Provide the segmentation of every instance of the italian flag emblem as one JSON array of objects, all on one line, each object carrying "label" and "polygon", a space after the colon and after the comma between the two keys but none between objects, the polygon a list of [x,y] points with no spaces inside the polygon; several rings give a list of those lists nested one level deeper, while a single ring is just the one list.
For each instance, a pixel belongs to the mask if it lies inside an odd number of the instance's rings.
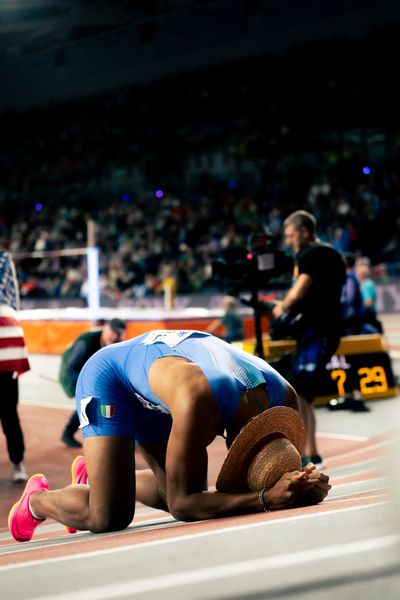
[{"label": "italian flag emblem", "polygon": [[107,418],[111,418],[115,415],[116,409],[115,405],[101,405],[101,413],[103,417]]}]

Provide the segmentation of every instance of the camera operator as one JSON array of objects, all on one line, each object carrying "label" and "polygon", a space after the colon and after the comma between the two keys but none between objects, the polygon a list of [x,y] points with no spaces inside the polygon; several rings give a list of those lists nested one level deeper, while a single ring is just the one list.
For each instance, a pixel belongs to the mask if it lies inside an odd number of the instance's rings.
[{"label": "camera operator", "polygon": [[294,254],[295,265],[294,272],[295,281],[283,299],[276,302],[272,314],[277,319],[284,318],[289,314],[301,316],[296,325],[297,349],[292,358],[287,378],[300,396],[300,408],[307,430],[304,464],[310,461],[322,468],[323,462],[318,452],[316,441],[316,418],[312,404],[317,390],[319,375],[339,345],[342,328],[342,317],[341,294],[346,276],[345,264],[341,255],[332,246],[320,242],[316,234],[316,218],[310,213],[299,209],[290,215],[283,221],[285,242],[290,246]]}]

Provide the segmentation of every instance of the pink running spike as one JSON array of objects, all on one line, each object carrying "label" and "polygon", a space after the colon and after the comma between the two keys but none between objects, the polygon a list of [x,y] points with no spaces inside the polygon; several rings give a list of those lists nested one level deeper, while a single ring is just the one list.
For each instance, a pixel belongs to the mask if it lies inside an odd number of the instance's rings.
[{"label": "pink running spike", "polygon": [[44,519],[38,520],[32,516],[29,506],[29,502],[31,495],[44,490],[48,490],[48,482],[46,478],[43,474],[39,473],[30,477],[20,498],[11,508],[8,518],[8,524],[10,532],[14,539],[21,542],[28,541],[32,538],[35,528],[46,520]]}]

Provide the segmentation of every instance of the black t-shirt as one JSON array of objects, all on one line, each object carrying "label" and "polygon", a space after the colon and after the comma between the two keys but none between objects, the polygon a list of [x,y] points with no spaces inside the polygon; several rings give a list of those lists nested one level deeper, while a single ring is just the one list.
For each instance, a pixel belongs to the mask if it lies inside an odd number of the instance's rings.
[{"label": "black t-shirt", "polygon": [[340,253],[328,244],[317,243],[303,249],[296,255],[295,260],[299,274],[307,274],[312,278],[312,282],[304,297],[296,305],[296,312],[302,312],[302,325],[319,333],[334,333],[340,331],[342,326],[342,312],[341,297],[342,289],[346,279],[346,270],[344,261]]}]

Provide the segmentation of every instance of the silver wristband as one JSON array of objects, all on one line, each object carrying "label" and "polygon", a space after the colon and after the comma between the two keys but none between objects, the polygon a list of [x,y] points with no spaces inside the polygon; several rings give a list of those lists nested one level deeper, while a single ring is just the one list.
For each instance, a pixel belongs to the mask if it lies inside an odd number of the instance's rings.
[{"label": "silver wristband", "polygon": [[270,512],[271,510],[270,505],[265,501],[264,497],[264,493],[267,489],[265,486],[263,489],[259,491],[258,495],[259,501],[263,508],[264,512]]}]

